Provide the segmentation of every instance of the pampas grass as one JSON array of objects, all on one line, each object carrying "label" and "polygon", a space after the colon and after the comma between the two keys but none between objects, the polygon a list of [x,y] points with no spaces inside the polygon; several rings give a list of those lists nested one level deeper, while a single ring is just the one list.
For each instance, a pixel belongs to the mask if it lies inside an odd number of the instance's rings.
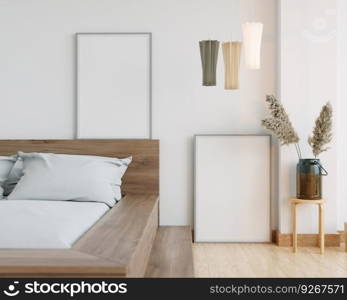
[{"label": "pampas grass", "polygon": [[301,158],[301,152],[298,143],[300,140],[289,118],[289,117],[284,108],[277,98],[272,95],[267,95],[266,100],[269,104],[269,110],[272,117],[262,120],[262,126],[271,131],[275,135],[282,145],[286,145],[295,144],[298,156]]},{"label": "pampas grass", "polygon": [[[287,145],[294,144],[299,158],[302,158],[301,152],[299,144],[300,139],[293,126],[282,104],[272,95],[267,95],[266,100],[269,104],[269,109],[271,117],[262,120],[262,126],[270,131],[275,135],[282,145]],[[320,114],[315,123],[315,126],[313,131],[313,135],[308,138],[308,142],[312,149],[313,154],[316,157],[323,152],[329,149],[325,146],[332,141],[332,105],[328,102],[322,109]]]},{"label": "pampas grass", "polygon": [[308,138],[308,142],[312,149],[312,151],[315,156],[316,157],[323,152],[329,149],[326,145],[330,143],[332,139],[332,116],[333,112],[331,104],[329,102],[323,106],[319,116],[315,122],[315,126],[313,130],[313,135]]}]

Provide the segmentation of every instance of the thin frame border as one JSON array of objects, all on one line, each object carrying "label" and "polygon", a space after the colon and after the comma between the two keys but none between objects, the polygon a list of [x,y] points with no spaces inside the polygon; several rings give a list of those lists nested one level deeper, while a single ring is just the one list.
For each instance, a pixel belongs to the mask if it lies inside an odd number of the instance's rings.
[{"label": "thin frame border", "polygon": [[270,176],[269,185],[270,205],[269,210],[269,235],[270,239],[269,242],[252,242],[255,243],[272,243],[272,226],[273,228],[272,215],[273,197],[272,192],[273,180],[272,163],[273,165],[272,158],[273,160],[272,153],[272,134],[196,134],[194,135],[193,171],[193,194],[194,192],[193,201],[193,206],[194,204],[193,211],[194,214],[193,219],[193,243],[215,243],[219,244],[228,243],[251,243],[249,242],[211,242],[207,241],[201,242],[196,242],[196,205],[197,201],[196,196],[196,169],[197,165],[196,161],[197,155],[196,156],[197,144],[197,138],[200,137],[245,137],[249,136],[260,137],[269,137],[269,178]]},{"label": "thin frame border", "polygon": [[[75,35],[75,74],[74,79],[75,83],[74,84],[75,90],[74,94],[75,98],[75,125],[74,123],[75,128],[74,133],[75,131],[75,139],[79,139],[79,127],[78,129],[79,121],[79,100],[78,95],[79,97],[78,88],[78,54],[79,49],[78,46],[78,37],[81,35],[148,35],[149,39],[149,104],[148,119],[149,133],[149,137],[144,139],[153,139],[153,122],[152,118],[153,110],[152,97],[153,91],[152,93],[153,86],[152,88],[153,83],[152,68],[152,32],[76,32]],[[119,139],[128,139],[126,138],[116,138]]]}]

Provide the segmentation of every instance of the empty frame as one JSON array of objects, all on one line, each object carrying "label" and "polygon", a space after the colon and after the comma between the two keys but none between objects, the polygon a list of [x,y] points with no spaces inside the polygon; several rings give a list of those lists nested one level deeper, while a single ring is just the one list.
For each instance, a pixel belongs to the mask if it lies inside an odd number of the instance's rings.
[{"label": "empty frame", "polygon": [[200,135],[195,137],[195,242],[270,242],[270,136],[244,135]]},{"label": "empty frame", "polygon": [[77,138],[151,138],[151,33],[146,33],[76,33],[77,60]]}]

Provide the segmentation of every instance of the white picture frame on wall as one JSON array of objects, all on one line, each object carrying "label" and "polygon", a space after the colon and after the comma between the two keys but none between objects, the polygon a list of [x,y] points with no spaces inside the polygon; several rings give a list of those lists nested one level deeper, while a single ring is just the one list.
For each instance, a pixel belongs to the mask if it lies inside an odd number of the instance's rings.
[{"label": "white picture frame on wall", "polygon": [[151,68],[152,58],[151,48],[152,38],[151,33],[145,32],[137,33],[76,33],[76,84],[77,111],[76,138],[103,138],[146,139],[152,138],[152,124],[151,119],[152,99],[152,72]]},{"label": "white picture frame on wall", "polygon": [[195,139],[194,198],[194,238],[195,242],[271,242],[271,135],[196,135]]}]

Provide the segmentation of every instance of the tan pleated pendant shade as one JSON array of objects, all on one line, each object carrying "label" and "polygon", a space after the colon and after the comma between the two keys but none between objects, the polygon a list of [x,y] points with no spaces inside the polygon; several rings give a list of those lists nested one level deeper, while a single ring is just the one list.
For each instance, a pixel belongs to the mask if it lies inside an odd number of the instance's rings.
[{"label": "tan pleated pendant shade", "polygon": [[240,63],[241,51],[242,43],[240,42],[225,42],[222,44],[225,72],[225,89],[229,90],[230,89],[238,89],[240,88],[239,79]]}]

